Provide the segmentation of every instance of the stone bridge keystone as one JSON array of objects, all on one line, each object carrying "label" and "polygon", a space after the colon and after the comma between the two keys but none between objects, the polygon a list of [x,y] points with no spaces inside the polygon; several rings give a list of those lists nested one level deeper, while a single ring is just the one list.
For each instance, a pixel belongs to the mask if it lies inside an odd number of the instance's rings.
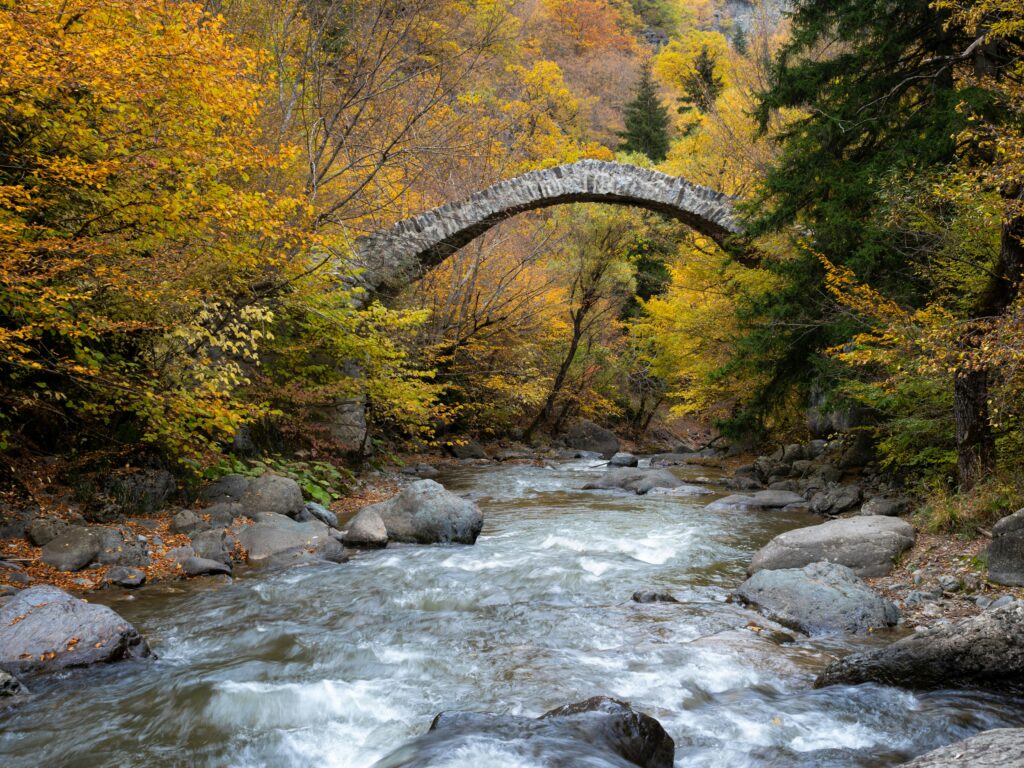
[{"label": "stone bridge keystone", "polygon": [[410,282],[500,222],[522,212],[568,203],[591,202],[635,206],[662,213],[683,222],[721,245],[732,235],[741,234],[734,216],[732,198],[708,188],[693,184],[684,179],[630,165],[596,160],[584,160],[577,163],[529,172],[518,177],[500,182],[459,202],[446,204],[357,240],[357,261],[364,269],[363,284],[382,294],[395,294]]}]

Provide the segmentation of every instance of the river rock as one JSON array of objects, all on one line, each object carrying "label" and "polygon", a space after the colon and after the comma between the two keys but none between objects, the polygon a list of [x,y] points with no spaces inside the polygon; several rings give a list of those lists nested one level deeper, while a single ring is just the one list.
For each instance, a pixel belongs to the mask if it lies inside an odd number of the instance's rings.
[{"label": "river rock", "polygon": [[917,632],[886,647],[851,655],[830,664],[815,682],[815,687],[839,684],[857,684],[870,682],[919,690],[967,687],[1018,693],[1024,692],[1024,603],[1013,604],[950,624],[939,625]]},{"label": "river rock", "polygon": [[199,494],[199,500],[208,505],[223,503],[239,502],[249,488],[251,478],[238,474],[230,474],[222,477],[202,490]]},{"label": "river rock", "polygon": [[330,510],[318,503],[314,502],[307,502],[304,507],[305,512],[310,518],[318,520],[331,528],[338,528],[338,523],[337,516]]},{"label": "river rock", "polygon": [[194,557],[223,564],[228,564],[230,560],[226,531],[220,528],[200,532],[191,538]]},{"label": "river rock", "polygon": [[609,461],[609,465],[615,467],[637,467],[639,460],[635,455],[625,452],[618,452],[613,455]]},{"label": "river rock", "polygon": [[249,562],[255,564],[267,563],[273,559],[285,554],[320,556],[334,550],[337,543],[330,537],[328,527],[318,521],[297,522],[285,516],[272,513],[257,514],[255,524],[241,526],[237,532],[237,538],[247,554]]},{"label": "river rock", "polygon": [[817,562],[800,569],[760,570],[741,585],[734,594],[744,603],[753,607],[772,620],[789,628],[811,635],[834,633],[863,633],[875,629],[893,626],[899,621],[899,611],[893,603],[877,594],[845,566],[833,563]]},{"label": "river rock", "polygon": [[948,768],[952,766],[962,766],[962,768],[1018,768],[1024,765],[1024,728],[1003,728],[985,731],[975,736],[929,752],[907,763],[901,764],[905,768]]},{"label": "river rock", "polygon": [[477,441],[470,441],[462,444],[451,444],[447,446],[450,453],[456,458],[461,460],[480,459],[484,459],[488,458],[484,449]]},{"label": "river rock", "polygon": [[481,714],[469,712],[443,712],[435,717],[428,732],[375,764],[374,768],[425,768],[445,762],[466,742],[484,737],[521,756],[523,762],[561,768],[594,765],[631,765],[646,768],[673,768],[675,744],[657,720],[632,708],[629,704],[606,697],[595,697],[586,701],[555,709],[535,719],[519,716]]},{"label": "river rock", "polygon": [[187,509],[183,509],[173,516],[169,527],[170,533],[191,535],[198,531],[208,527],[207,523],[191,510]]},{"label": "river rock", "polygon": [[231,566],[223,562],[208,559],[199,557],[190,557],[181,562],[182,571],[188,576],[192,577],[206,575],[231,575],[232,571]]},{"label": "river rock", "polygon": [[6,697],[11,697],[28,693],[28,689],[16,678],[12,675],[4,671],[0,670],[0,700]]},{"label": "river rock", "polygon": [[93,529],[83,526],[71,526],[63,533],[51,541],[42,548],[41,557],[43,562],[61,571],[72,572],[80,570],[94,561],[101,551],[102,544],[100,535]]},{"label": "river rock", "polygon": [[674,488],[684,484],[676,476],[666,470],[626,468],[614,468],[607,471],[599,478],[591,481],[583,486],[583,490],[610,490],[619,489],[631,491],[642,495],[657,487]]},{"label": "river rock", "polygon": [[40,507],[24,483],[18,478],[5,466],[0,466],[0,538],[17,537],[24,537],[27,529],[40,513]]},{"label": "river rock", "polygon": [[804,498],[795,492],[784,490],[762,490],[752,494],[727,496],[712,503],[707,506],[708,511],[720,511],[732,509],[780,509],[788,505],[805,503]]},{"label": "river rock", "polygon": [[242,518],[246,517],[246,513],[241,503],[235,502],[220,502],[212,505],[200,511],[200,516],[208,522],[206,527],[219,528],[229,528],[237,518]]},{"label": "river rock", "polygon": [[62,520],[55,518],[35,518],[27,527],[25,533],[27,540],[35,546],[40,547],[44,546],[67,530],[69,524]]},{"label": "river rock", "polygon": [[346,546],[358,548],[381,548],[386,546],[388,542],[388,531],[380,515],[376,509],[369,507],[363,509],[350,520],[343,542]]},{"label": "river rock", "polygon": [[146,580],[146,574],[142,569],[133,567],[121,566],[114,566],[108,570],[103,579],[104,583],[110,585],[125,588],[136,588],[142,586]]},{"label": "river rock", "polygon": [[810,500],[810,509],[817,514],[835,516],[851,510],[859,505],[862,497],[862,491],[859,486],[834,483],[830,485],[825,489],[814,494]]},{"label": "river rock", "polygon": [[591,451],[598,454],[603,458],[609,459],[620,450],[619,440],[613,432],[598,425],[591,421],[583,420],[571,426],[566,435],[566,443],[569,447],[584,451]]},{"label": "river rock", "polygon": [[375,511],[384,525],[390,541],[424,544],[474,543],[483,526],[483,517],[478,507],[472,502],[448,491],[441,485],[432,480],[424,479],[405,486],[398,494],[387,500],[364,508],[360,513],[370,510]]},{"label": "river rock", "polygon": [[132,625],[108,607],[89,603],[52,586],[40,586],[24,590],[0,609],[0,668],[15,674],[32,671],[49,671],[98,663],[149,657],[153,655],[145,640]]},{"label": "river rock", "polygon": [[878,516],[871,516],[832,520],[821,524],[792,530],[775,537],[770,543],[756,553],[748,569],[750,575],[762,570],[800,568],[815,562],[832,562],[847,566],[860,577],[883,576],[890,572],[898,556],[913,545],[915,534],[913,526],[901,519]]},{"label": "river rock", "polygon": [[294,517],[303,512],[305,503],[298,483],[290,478],[279,476],[269,471],[257,478],[253,479],[239,501],[246,514],[251,517],[261,513],[269,513]]},{"label": "river rock", "polygon": [[98,564],[132,567],[146,566],[150,564],[149,548],[147,542],[132,538],[126,539],[122,533],[116,529],[100,527],[92,530],[99,537],[100,545],[100,550],[95,559]]},{"label": "river rock", "polygon": [[1010,586],[1024,586],[1024,508],[998,521],[992,528],[992,541],[988,549],[988,562],[989,580],[995,583]]},{"label": "river rock", "polygon": [[857,514],[868,516],[877,515],[894,517],[900,515],[905,512],[909,505],[909,500],[905,498],[896,498],[874,497],[864,502]]},{"label": "river rock", "polygon": [[642,604],[661,603],[680,603],[675,597],[666,592],[660,592],[653,590],[641,590],[633,593],[631,598],[633,602]]},{"label": "river rock", "polygon": [[713,494],[715,492],[710,489],[702,486],[684,484],[672,488],[660,487],[651,488],[646,495],[653,496],[689,497]]}]

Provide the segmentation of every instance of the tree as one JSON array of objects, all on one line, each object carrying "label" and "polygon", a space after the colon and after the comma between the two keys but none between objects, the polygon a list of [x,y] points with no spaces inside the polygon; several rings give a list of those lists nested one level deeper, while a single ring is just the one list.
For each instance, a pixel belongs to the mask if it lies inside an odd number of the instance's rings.
[{"label": "tree", "polygon": [[743,26],[738,24],[737,24],[733,33],[731,40],[734,50],[742,56],[747,55],[749,47],[747,35]]},{"label": "tree", "polygon": [[670,140],[668,131],[670,120],[668,113],[657,94],[650,66],[645,64],[638,83],[633,100],[624,107],[625,130],[619,134],[623,140],[620,146],[620,151],[635,152],[645,155],[655,162],[662,162],[668,154]]},{"label": "tree", "polygon": [[685,94],[680,100],[685,106],[695,108],[700,112],[706,113],[711,111],[724,88],[724,81],[716,72],[717,59],[704,44],[694,61],[692,72],[684,78],[682,85]]}]

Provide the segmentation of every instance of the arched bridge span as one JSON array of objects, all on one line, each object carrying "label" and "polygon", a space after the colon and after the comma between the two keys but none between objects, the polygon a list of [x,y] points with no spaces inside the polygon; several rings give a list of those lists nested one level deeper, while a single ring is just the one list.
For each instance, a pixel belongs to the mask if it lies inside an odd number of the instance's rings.
[{"label": "arched bridge span", "polygon": [[724,194],[677,177],[631,165],[595,160],[585,160],[572,164],[534,171],[498,183],[461,201],[444,205],[357,240],[357,260],[364,269],[363,282],[378,292],[392,294],[500,222],[519,213],[567,203],[592,202],[635,206],[662,213],[681,221],[720,244],[740,232],[733,210],[733,200]]}]

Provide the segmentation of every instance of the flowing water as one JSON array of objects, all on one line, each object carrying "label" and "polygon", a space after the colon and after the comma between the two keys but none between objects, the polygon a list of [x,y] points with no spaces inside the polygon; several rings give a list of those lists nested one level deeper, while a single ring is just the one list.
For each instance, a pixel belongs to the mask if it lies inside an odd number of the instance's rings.
[{"label": "flowing water", "polygon": [[[109,665],[31,681],[35,697],[23,706],[0,710],[0,766],[328,766],[366,768],[383,759],[389,764],[503,768],[560,765],[621,766],[595,757],[566,758],[555,742],[536,755],[530,745],[466,735],[443,746],[418,741],[411,762],[385,757],[426,730],[436,712],[456,709],[535,716],[553,707],[602,694],[624,699],[660,720],[677,743],[677,766],[887,766],[986,728],[1024,724],[1024,701],[953,691],[919,694],[877,686],[810,688],[816,674],[830,658],[858,646],[848,639],[805,640],[779,645],[746,628],[758,616],[726,601],[754,550],[783,530],[818,521],[802,513],[706,512],[705,501],[579,490],[596,469],[578,461],[549,466],[464,467],[440,478],[453,491],[473,494],[486,516],[483,534],[473,547],[402,547],[360,554],[344,565],[320,563],[276,572],[247,571],[231,582],[203,579],[99,596],[136,625],[159,655],[158,662]],[[642,587],[672,592],[681,604],[635,604],[629,596]],[[679,469],[685,480],[707,470]]]}]

